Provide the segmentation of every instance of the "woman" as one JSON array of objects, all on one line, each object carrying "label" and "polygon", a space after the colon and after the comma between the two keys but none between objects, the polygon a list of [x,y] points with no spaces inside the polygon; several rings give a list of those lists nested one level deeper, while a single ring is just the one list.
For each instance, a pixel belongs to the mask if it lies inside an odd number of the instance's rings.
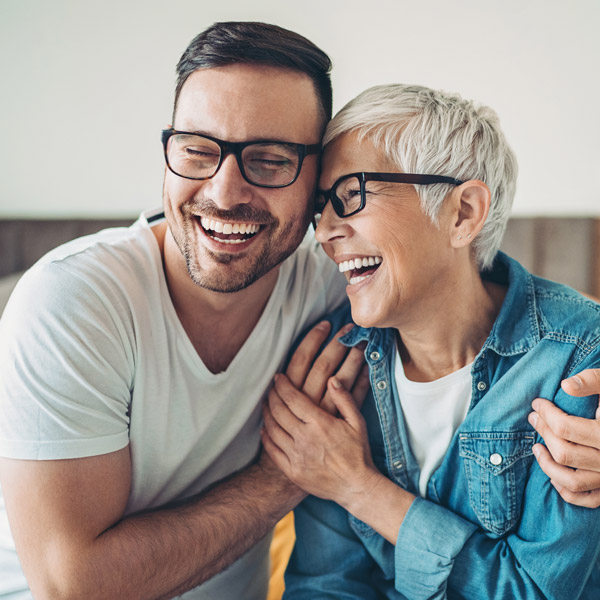
[{"label": "woman", "polygon": [[[288,570],[286,598],[555,598],[600,598],[600,512],[566,504],[534,460],[536,433],[528,421],[531,397],[548,398],[566,412],[592,418],[597,405],[596,397],[572,398],[560,389],[561,379],[600,363],[600,307],[566,287],[530,275],[516,262],[498,251],[515,190],[516,162],[492,111],[450,95],[417,86],[389,85],[371,88],[349,103],[331,122],[326,133],[318,208],[323,212],[315,235],[346,277],[354,329],[339,339],[349,347],[364,343],[372,390],[360,413],[334,377],[327,391],[339,414],[335,417],[315,406],[284,376],[277,377],[265,414],[264,448],[294,482],[312,495],[296,511],[297,544]],[[338,312],[330,319],[335,326],[348,317]]]}]

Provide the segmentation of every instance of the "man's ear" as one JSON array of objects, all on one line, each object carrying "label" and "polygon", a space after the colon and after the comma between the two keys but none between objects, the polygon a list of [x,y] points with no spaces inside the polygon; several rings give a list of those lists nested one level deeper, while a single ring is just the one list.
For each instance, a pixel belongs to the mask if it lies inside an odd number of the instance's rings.
[{"label": "man's ear", "polygon": [[490,190],[486,184],[478,180],[469,180],[458,186],[452,191],[449,198],[453,212],[451,221],[450,240],[452,246],[458,248],[470,245],[484,226],[489,212],[491,197]]}]

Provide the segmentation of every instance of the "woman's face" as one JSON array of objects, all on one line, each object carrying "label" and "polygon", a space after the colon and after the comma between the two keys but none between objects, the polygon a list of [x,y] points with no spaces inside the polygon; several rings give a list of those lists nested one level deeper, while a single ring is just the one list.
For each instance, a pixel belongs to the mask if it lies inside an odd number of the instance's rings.
[{"label": "woman's face", "polygon": [[[451,281],[450,260],[452,256],[447,224],[452,215],[444,205],[439,215],[439,228],[422,212],[416,191],[413,185],[373,181],[369,183],[365,209],[352,216],[343,219],[336,215],[330,202],[326,205],[315,234],[329,256],[337,263],[348,280],[347,293],[351,303],[353,320],[358,324],[367,327],[394,327],[398,329],[416,324],[422,315],[425,319]],[[319,189],[328,190],[341,176],[355,172],[399,172],[399,168],[368,140],[359,141],[355,132],[341,135],[324,149]],[[356,268],[358,258],[368,266]]]}]

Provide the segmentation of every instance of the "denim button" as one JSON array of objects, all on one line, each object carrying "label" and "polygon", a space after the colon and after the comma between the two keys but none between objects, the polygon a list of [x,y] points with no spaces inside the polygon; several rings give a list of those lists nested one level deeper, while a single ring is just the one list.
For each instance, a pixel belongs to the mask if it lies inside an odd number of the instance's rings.
[{"label": "denim button", "polygon": [[402,462],[398,460],[397,460],[393,462],[393,467],[397,469],[398,469],[402,467]]},{"label": "denim button", "polygon": [[376,361],[380,359],[380,353],[376,351],[372,351],[370,355],[371,360]]},{"label": "denim button", "polygon": [[483,381],[479,381],[477,384],[477,388],[479,391],[483,391],[486,390],[487,386],[485,382]]},{"label": "denim button", "polygon": [[490,463],[494,465],[494,466],[498,466],[503,462],[503,458],[500,454],[496,453],[493,453],[489,458]]},{"label": "denim button", "polygon": [[385,381],[381,380],[376,384],[379,390],[385,390],[387,386],[387,384]]}]

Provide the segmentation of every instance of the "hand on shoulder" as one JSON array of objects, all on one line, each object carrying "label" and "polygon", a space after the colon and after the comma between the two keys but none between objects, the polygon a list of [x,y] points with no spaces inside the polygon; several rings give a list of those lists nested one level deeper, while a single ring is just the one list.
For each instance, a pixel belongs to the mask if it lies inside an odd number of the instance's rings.
[{"label": "hand on shoulder", "polygon": [[[551,402],[541,398],[536,398],[531,405],[534,410],[529,417],[530,422],[545,441],[546,445],[536,444],[533,451],[541,468],[550,478],[552,483],[565,501],[581,506],[592,508],[600,508],[600,404],[595,419],[587,419],[566,414]],[[569,395],[580,397],[600,394],[600,369],[588,369],[562,382],[562,389]]]}]

